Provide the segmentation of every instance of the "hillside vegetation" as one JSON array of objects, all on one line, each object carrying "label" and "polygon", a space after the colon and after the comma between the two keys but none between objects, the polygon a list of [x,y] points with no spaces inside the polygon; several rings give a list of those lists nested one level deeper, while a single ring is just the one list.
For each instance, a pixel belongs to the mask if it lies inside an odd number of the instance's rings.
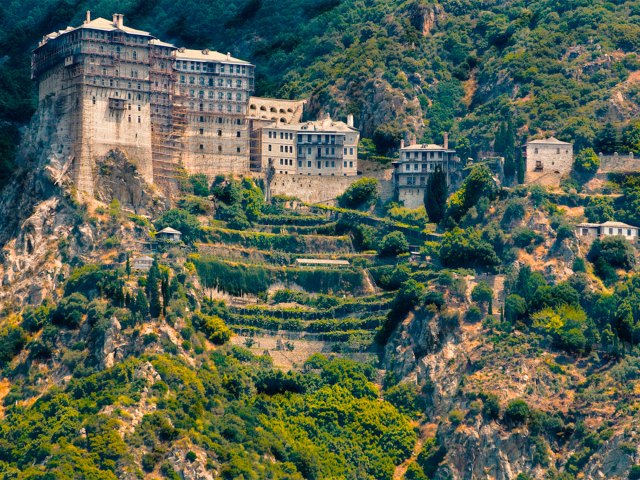
[{"label": "hillside vegetation", "polygon": [[[86,8],[109,19],[115,10],[126,14],[126,23],[178,44],[196,48],[212,48],[246,58],[257,65],[257,94],[290,98],[309,97],[312,116],[322,109],[340,117],[352,112],[365,137],[373,138],[382,152],[396,145],[401,135],[412,131],[425,140],[441,141],[444,130],[452,132],[452,142],[464,159],[478,151],[491,151],[498,123],[511,116],[519,138],[545,131],[576,142],[578,149],[589,146],[608,120],[619,129],[638,113],[638,70],[640,66],[636,53],[640,39],[640,1],[615,2],[581,0],[558,2],[444,0],[440,3],[420,0],[300,0],[283,4],[275,0],[238,0],[202,2],[134,1],[118,2],[106,0],[99,2],[47,0],[39,2],[8,1],[0,11],[0,46],[4,55],[0,60],[0,166],[0,180],[8,174],[15,149],[16,127],[27,122],[35,108],[35,94],[29,79],[30,52],[42,34],[82,22]],[[640,149],[635,132],[627,132],[626,148]]]}]

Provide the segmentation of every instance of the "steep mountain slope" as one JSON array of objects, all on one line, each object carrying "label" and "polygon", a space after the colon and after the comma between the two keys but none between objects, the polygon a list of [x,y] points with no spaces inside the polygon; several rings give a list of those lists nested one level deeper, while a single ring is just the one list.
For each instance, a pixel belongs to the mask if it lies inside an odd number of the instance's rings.
[{"label": "steep mountain slope", "polygon": [[1,8],[0,43],[4,56],[0,61],[0,121],[16,123],[3,124],[2,159],[7,163],[16,133],[10,126],[27,121],[33,109],[34,96],[28,80],[29,53],[41,34],[82,21],[85,8],[108,18],[116,9],[126,14],[128,23],[148,30],[164,39],[197,48],[210,47],[252,60],[258,67],[257,94],[311,98],[312,115],[324,109],[338,116],[352,111],[365,137],[373,137],[382,151],[395,144],[403,133],[412,132],[425,139],[441,141],[441,132],[451,130],[453,142],[465,157],[473,152],[490,150],[497,124],[511,114],[521,135],[552,131],[583,146],[590,144],[599,125],[607,120],[624,121],[638,113],[637,75],[630,75],[640,67],[635,51],[640,43],[640,1],[619,2],[591,1],[552,2],[446,0],[438,3],[421,0],[302,0],[284,4],[275,0],[241,0],[202,2],[134,1],[71,2],[50,0],[28,4],[14,0]]}]

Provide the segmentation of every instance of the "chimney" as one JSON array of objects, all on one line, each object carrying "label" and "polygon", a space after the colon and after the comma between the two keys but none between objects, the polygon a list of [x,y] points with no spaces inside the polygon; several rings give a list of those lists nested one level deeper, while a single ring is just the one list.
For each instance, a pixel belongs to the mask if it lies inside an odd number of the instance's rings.
[{"label": "chimney", "polygon": [[403,137],[400,141],[400,149],[403,149],[405,146],[405,141]]},{"label": "chimney", "polygon": [[229,52],[227,52],[226,57],[227,55],[227,60],[230,60],[231,58],[231,53]]},{"label": "chimney", "polygon": [[449,134],[448,132],[444,132],[443,135],[443,146],[445,150],[449,148]]},{"label": "chimney", "polygon": [[347,123],[348,127],[354,128],[354,119],[353,114],[348,114],[347,117]]},{"label": "chimney", "polygon": [[411,134],[409,139],[410,145],[412,145],[416,144],[416,138],[415,134]]},{"label": "chimney", "polygon": [[86,13],[86,18],[84,23],[86,24],[90,23],[91,19],[91,14],[90,10],[87,10]]},{"label": "chimney", "polygon": [[124,15],[122,14],[113,14],[113,24],[116,28],[121,29],[123,28],[123,23]]}]

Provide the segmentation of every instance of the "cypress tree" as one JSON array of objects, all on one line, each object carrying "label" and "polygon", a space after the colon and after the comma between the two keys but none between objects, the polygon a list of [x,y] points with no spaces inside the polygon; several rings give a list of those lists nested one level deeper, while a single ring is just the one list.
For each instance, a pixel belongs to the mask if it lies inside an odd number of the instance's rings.
[{"label": "cypress tree", "polygon": [[140,321],[144,320],[148,316],[149,312],[149,305],[145,294],[140,288],[137,292],[135,300],[131,307],[132,311]]},{"label": "cypress tree", "polygon": [[430,221],[436,223],[440,223],[445,216],[447,195],[448,195],[447,182],[446,174],[442,171],[440,167],[437,167],[435,172],[429,176],[425,192],[424,201],[426,211]]},{"label": "cypress tree", "polygon": [[517,159],[516,164],[517,180],[519,184],[523,184],[525,179],[525,164],[524,159],[522,154],[518,151],[517,155],[516,156]]},{"label": "cypress tree", "polygon": [[161,289],[162,297],[162,308],[163,316],[167,317],[166,316],[167,312],[167,307],[169,302],[170,296],[169,272],[165,268],[161,273]]},{"label": "cypress tree", "polygon": [[618,150],[618,135],[615,128],[611,122],[607,122],[602,129],[599,130],[594,140],[594,145],[596,152],[600,152],[606,154],[611,154]]},{"label": "cypress tree", "polygon": [[516,157],[515,130],[512,120],[510,119],[506,122],[505,144],[502,152],[505,160],[504,167],[504,176],[509,181],[513,180],[516,173]]},{"label": "cypress tree", "polygon": [[149,312],[152,318],[158,318],[161,312],[162,308],[159,289],[160,275],[159,264],[155,258],[147,277],[146,292],[149,304]]},{"label": "cypress tree", "polygon": [[131,267],[130,260],[130,256],[129,252],[126,252],[126,262],[125,269],[127,277],[128,278],[130,278],[131,274]]}]

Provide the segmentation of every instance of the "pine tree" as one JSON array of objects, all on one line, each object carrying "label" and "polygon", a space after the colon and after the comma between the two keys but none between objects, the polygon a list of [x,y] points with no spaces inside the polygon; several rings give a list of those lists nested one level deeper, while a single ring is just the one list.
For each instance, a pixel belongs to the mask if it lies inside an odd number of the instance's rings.
[{"label": "pine tree", "polygon": [[424,201],[426,211],[430,221],[436,223],[440,223],[445,216],[446,208],[446,202],[448,194],[446,174],[442,171],[440,167],[437,167],[435,172],[429,176],[425,192]]},{"label": "pine tree", "polygon": [[155,258],[147,277],[146,292],[149,304],[149,312],[152,318],[158,318],[162,310],[159,288],[160,276],[160,272],[157,260]]}]

